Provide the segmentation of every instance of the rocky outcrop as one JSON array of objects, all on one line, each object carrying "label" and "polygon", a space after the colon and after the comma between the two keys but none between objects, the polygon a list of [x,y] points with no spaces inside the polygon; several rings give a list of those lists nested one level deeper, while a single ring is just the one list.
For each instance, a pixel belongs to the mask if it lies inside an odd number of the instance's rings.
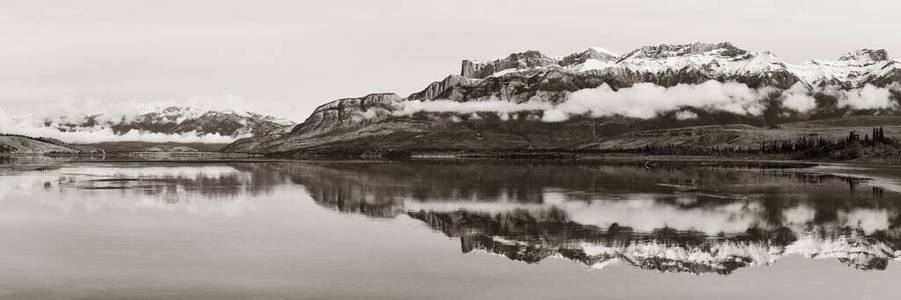
[{"label": "rocky outcrop", "polygon": [[480,80],[476,80],[459,75],[452,74],[441,81],[433,82],[420,92],[414,93],[407,97],[408,100],[420,100],[443,99],[463,99],[467,97],[463,94],[468,90],[463,86],[472,86],[478,84]]},{"label": "rocky outcrop", "polygon": [[292,130],[290,134],[308,137],[313,137],[335,131],[345,131],[352,130],[384,118],[396,109],[396,105],[402,98],[392,93],[372,94],[358,98],[346,98],[333,101],[316,108],[310,117]]},{"label": "rocky outcrop", "polygon": [[840,61],[846,61],[867,64],[889,61],[890,59],[886,50],[884,49],[861,49],[849,52],[838,59]]},{"label": "rocky outcrop", "polygon": [[333,101],[316,108],[309,118],[289,132],[282,134],[269,134],[241,139],[225,147],[223,151],[232,152],[260,152],[262,148],[269,153],[288,151],[299,147],[310,148],[351,139],[359,139],[382,135],[398,131],[408,131],[415,130],[416,123],[400,119],[398,123],[389,122],[401,98],[394,93],[379,93],[357,98],[346,98]]},{"label": "rocky outcrop", "polygon": [[593,60],[600,63],[607,63],[614,62],[618,59],[618,55],[603,48],[590,48],[583,51],[574,53],[563,57],[559,59],[558,64],[561,66],[574,66],[587,63]]},{"label": "rocky outcrop", "polygon": [[464,60],[462,64],[461,76],[469,78],[484,78],[500,71],[513,69],[514,70],[526,68],[545,67],[557,64],[557,61],[535,50],[530,50],[523,52],[510,54],[508,57],[487,62],[475,62],[468,60]]}]

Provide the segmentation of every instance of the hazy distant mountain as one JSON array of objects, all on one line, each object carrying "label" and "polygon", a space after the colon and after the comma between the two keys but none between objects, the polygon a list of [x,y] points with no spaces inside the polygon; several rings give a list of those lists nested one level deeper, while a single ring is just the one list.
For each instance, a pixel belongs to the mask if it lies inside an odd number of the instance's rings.
[{"label": "hazy distant mountain", "polygon": [[203,110],[191,107],[181,107],[173,106],[131,115],[111,115],[97,114],[74,119],[63,117],[45,120],[45,126],[52,126],[67,132],[96,130],[100,128],[109,128],[116,134],[125,134],[131,131],[146,133],[177,134],[191,134],[202,135],[213,134],[228,137],[239,138],[278,132],[289,130],[295,123],[271,116],[247,112]]},{"label": "hazy distant mountain", "polygon": [[[809,120],[835,118],[853,114],[876,115],[894,115],[901,95],[901,62],[889,58],[885,50],[863,49],[852,51],[833,61],[813,60],[799,64],[790,64],[767,52],[752,52],[724,42],[644,46],[621,55],[601,48],[591,48],[561,57],[551,57],[533,50],[511,54],[505,58],[481,62],[464,60],[460,73],[432,83],[423,90],[404,97],[391,93],[379,93],[357,98],[338,99],[318,107],[308,119],[288,133],[241,140],[226,148],[230,151],[273,153],[301,156],[323,153],[344,153],[351,155],[375,151],[408,150],[464,150],[565,149],[593,147],[610,137],[629,132],[701,125],[741,124],[764,126]],[[577,93],[598,89],[615,93],[634,88],[620,103],[649,103],[635,106],[655,110],[634,112],[612,103],[606,107],[584,101],[568,105],[569,111],[556,108]],[[682,100],[668,107],[669,93]],[[874,104],[873,97],[890,99]],[[745,100],[753,97],[761,98],[753,103]],[[694,101],[713,97],[713,102]],[[662,91],[654,87],[677,89]],[[716,98],[723,89],[725,97]]]}]

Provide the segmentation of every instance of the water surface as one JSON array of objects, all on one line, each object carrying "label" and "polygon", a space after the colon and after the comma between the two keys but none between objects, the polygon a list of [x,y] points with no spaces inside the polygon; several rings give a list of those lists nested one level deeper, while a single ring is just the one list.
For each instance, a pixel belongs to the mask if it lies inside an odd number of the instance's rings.
[{"label": "water surface", "polygon": [[901,273],[897,262],[901,252],[901,187],[892,170],[841,166],[801,168],[740,163],[655,162],[571,163],[476,161],[355,162],[64,162],[5,158],[0,175],[0,298],[68,299],[247,298],[274,299],[319,298],[407,298],[426,299],[511,297],[516,298],[684,299],[761,298],[766,297],[892,299]]}]

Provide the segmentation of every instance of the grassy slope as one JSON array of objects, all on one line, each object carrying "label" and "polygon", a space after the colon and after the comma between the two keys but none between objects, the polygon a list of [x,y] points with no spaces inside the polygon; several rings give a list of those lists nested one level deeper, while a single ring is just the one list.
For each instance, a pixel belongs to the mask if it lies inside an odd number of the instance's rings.
[{"label": "grassy slope", "polygon": [[851,130],[858,131],[861,135],[868,134],[873,127],[883,127],[888,138],[901,139],[901,117],[893,116],[849,116],[844,118],[810,121],[782,124],[776,127],[770,128],[757,127],[748,125],[719,125],[688,127],[633,132],[612,136],[599,138],[598,142],[586,144],[581,148],[606,150],[613,149],[630,149],[642,147],[648,145],[654,146],[677,145],[703,147],[714,147],[737,146],[745,148],[750,147],[759,147],[760,144],[774,141],[793,140],[802,137],[824,137],[832,139],[840,139],[846,137]]},{"label": "grassy slope", "polygon": [[0,153],[49,153],[53,152],[58,153],[74,153],[78,151],[68,147],[67,147],[23,136],[11,135],[0,135]]},{"label": "grassy slope", "polygon": [[[418,122],[408,119],[393,120],[359,128],[308,137],[290,136],[279,140],[272,154],[279,156],[300,157],[332,156],[341,157],[358,157],[363,155],[393,152],[432,153],[467,153],[494,155],[502,155],[513,153],[569,152],[573,150],[600,150],[604,151],[638,149],[648,145],[658,147],[671,145],[689,148],[729,148],[758,149],[763,144],[770,144],[775,141],[794,141],[801,137],[821,137],[833,140],[843,140],[852,129],[862,136],[869,133],[873,127],[883,127],[888,139],[901,140],[901,116],[846,116],[838,118],[782,124],[768,127],[749,125],[738,120],[735,124],[716,121],[723,125],[685,126],[696,122],[678,122],[674,124],[661,124],[645,121],[615,118],[596,120],[574,118],[565,122],[551,123],[534,120],[501,121],[494,118],[471,119],[460,122],[436,121]],[[895,152],[893,148],[881,152]]]}]

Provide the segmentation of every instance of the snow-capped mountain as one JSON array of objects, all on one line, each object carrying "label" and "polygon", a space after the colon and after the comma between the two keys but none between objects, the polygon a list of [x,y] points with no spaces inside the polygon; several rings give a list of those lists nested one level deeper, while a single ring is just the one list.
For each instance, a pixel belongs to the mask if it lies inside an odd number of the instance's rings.
[{"label": "snow-capped mountain", "polygon": [[[537,51],[516,52],[505,58],[488,62],[476,63],[466,60],[463,64],[462,76],[469,78],[497,77],[515,73],[523,73],[547,69],[579,73],[592,72],[596,75],[619,75],[634,82],[647,82],[641,79],[657,78],[662,84],[688,83],[712,79],[723,81],[731,80],[749,83],[789,86],[797,81],[810,86],[835,85],[844,88],[852,88],[870,84],[879,86],[898,81],[901,75],[901,62],[889,58],[887,52],[881,49],[861,49],[850,52],[833,61],[813,60],[799,64],[789,64],[770,52],[751,52],[737,47],[727,42],[717,44],[701,43],[674,45],[666,44],[640,47],[621,56],[601,48],[592,48],[557,59],[546,56]],[[698,78],[663,78],[677,74],[691,75]]]},{"label": "snow-capped mountain", "polygon": [[256,135],[282,133],[290,130],[294,123],[280,118],[248,112],[238,112],[230,110],[221,111],[205,110],[192,107],[183,107],[173,106],[127,115],[96,114],[73,119],[69,117],[61,117],[53,119],[45,119],[44,125],[56,128],[66,132],[91,131],[110,128],[115,134],[125,134],[133,131],[145,133],[180,134],[192,133],[200,136],[211,134],[235,138],[248,137]]},{"label": "snow-capped mountain", "polygon": [[[409,150],[561,149],[582,148],[604,135],[687,126],[733,124],[764,126],[857,114],[882,115],[895,114],[901,106],[901,62],[890,58],[885,50],[863,49],[851,51],[834,61],[814,60],[798,64],[789,63],[766,51],[752,52],[725,42],[646,46],[621,54],[597,47],[554,58],[534,50],[514,53],[504,58],[487,61],[464,60],[460,71],[405,97],[392,93],[376,93],[361,97],[339,99],[318,107],[307,120],[283,136],[238,141],[229,151],[288,154]],[[579,100],[569,103],[577,95]]]}]

